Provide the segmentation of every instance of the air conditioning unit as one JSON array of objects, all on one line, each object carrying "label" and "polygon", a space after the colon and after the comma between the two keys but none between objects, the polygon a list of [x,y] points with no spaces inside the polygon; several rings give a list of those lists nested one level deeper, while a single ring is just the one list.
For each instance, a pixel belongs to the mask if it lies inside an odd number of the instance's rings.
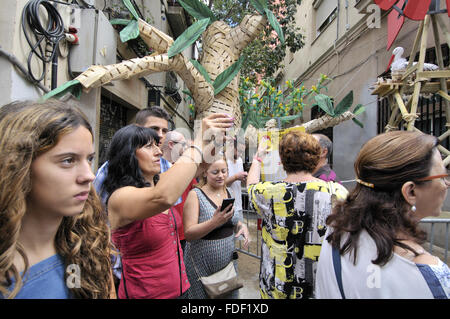
[{"label": "air conditioning unit", "polygon": [[107,65],[116,63],[116,54],[117,46],[115,30],[103,12],[95,9],[75,9],[72,13],[72,19],[71,26],[77,28],[78,44],[71,46],[70,59],[70,66],[72,73],[76,75],[83,72],[92,65]]}]

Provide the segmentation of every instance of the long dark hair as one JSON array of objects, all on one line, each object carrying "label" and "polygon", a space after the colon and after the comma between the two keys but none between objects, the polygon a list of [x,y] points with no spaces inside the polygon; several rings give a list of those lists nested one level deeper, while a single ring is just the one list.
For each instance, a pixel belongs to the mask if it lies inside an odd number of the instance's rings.
[{"label": "long dark hair", "polygon": [[[382,266],[387,263],[392,256],[394,246],[399,246],[410,250],[417,255],[411,247],[401,243],[397,237],[399,233],[405,234],[422,244],[426,237],[425,233],[418,228],[418,220],[412,217],[410,206],[405,200],[401,192],[402,185],[409,181],[421,184],[415,180],[428,176],[432,166],[432,155],[438,143],[436,137],[418,132],[395,131],[378,135],[370,140],[363,146],[356,159],[354,166],[357,178],[367,183],[373,184],[374,188],[359,184],[350,192],[346,200],[337,204],[332,214],[327,219],[327,224],[333,228],[333,232],[327,237],[328,241],[343,254],[347,252],[354,252],[354,263],[356,263],[358,238],[362,230],[366,230],[375,242],[378,253],[377,258],[371,262]],[[340,240],[349,234],[342,246]]]},{"label": "long dark hair", "polygon": [[102,191],[106,191],[110,196],[113,192],[119,188],[127,186],[133,186],[139,188],[150,186],[143,175],[136,157],[136,150],[150,143],[159,143],[159,138],[155,130],[131,124],[120,129],[114,134],[109,147],[108,156],[108,173],[102,187]]}]

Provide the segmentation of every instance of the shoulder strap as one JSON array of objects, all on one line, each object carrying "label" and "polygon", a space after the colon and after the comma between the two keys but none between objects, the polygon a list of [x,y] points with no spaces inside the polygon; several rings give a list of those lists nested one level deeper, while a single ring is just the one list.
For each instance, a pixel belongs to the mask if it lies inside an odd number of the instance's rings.
[{"label": "shoulder strap", "polygon": [[342,299],[346,299],[345,296],[343,288],[342,279],[342,278],[341,257],[338,249],[332,247],[332,256],[334,269],[336,278],[338,285],[342,298]]},{"label": "shoulder strap", "polygon": [[180,287],[180,296],[183,294],[182,289],[182,280],[181,259],[179,247],[179,243],[178,230],[176,220],[176,218],[173,212],[172,208],[170,208],[170,210],[173,220],[174,218],[175,231],[177,238],[177,252],[179,268]]},{"label": "shoulder strap", "polygon": [[122,270],[121,275],[122,275],[123,283],[125,294],[126,299],[130,299],[127,291],[125,276],[125,272],[123,267],[122,258],[120,258],[121,266]]}]

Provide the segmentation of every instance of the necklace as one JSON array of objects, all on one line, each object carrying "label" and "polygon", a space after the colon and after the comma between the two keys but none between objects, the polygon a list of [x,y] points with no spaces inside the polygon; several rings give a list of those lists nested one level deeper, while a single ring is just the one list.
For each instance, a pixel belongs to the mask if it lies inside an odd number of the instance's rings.
[{"label": "necklace", "polygon": [[211,191],[209,187],[204,187],[207,189],[207,193],[212,194],[210,195],[215,195],[216,197],[221,198],[222,196],[223,191],[219,191],[219,193],[215,193],[212,191]]}]

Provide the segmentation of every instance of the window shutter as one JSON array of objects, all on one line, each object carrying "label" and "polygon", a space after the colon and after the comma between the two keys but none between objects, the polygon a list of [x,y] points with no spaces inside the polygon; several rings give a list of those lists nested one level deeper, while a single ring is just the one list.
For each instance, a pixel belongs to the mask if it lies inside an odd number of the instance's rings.
[{"label": "window shutter", "polygon": [[313,6],[316,10],[316,29],[317,31],[320,27],[327,19],[337,7],[337,1],[335,0],[329,0],[325,1],[314,1]]}]

